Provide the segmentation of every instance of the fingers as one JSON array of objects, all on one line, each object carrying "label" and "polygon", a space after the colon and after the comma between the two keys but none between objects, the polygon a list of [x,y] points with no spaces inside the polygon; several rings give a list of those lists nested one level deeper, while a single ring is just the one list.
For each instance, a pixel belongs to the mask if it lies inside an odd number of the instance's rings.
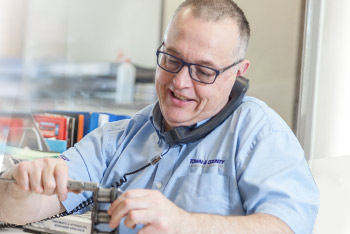
[{"label": "fingers", "polygon": [[121,219],[125,216],[124,225],[130,228],[135,228],[137,224],[142,224],[145,226],[137,232],[140,234],[157,233],[175,233],[179,232],[179,223],[189,220],[190,215],[170,201],[162,194],[158,191],[152,190],[130,190],[121,195],[115,202],[113,202],[107,213],[112,216],[109,224],[112,229],[119,225]]},{"label": "fingers", "polygon": [[147,190],[132,190],[124,193],[116,200],[113,202],[108,210],[108,214],[112,217],[109,224],[111,228],[116,228],[119,224],[121,219],[129,213],[134,210],[146,209],[149,207],[149,203],[147,201],[148,194]]},{"label": "fingers", "polygon": [[108,211],[108,214],[112,216],[109,224],[112,229],[118,226],[122,218],[125,217],[124,224],[130,228],[134,228],[138,224],[142,224],[146,226],[150,225],[151,226],[159,231],[167,230],[169,221],[166,217],[162,217],[169,213],[175,213],[175,209],[179,209],[158,191],[152,190],[147,190],[141,189],[139,190],[131,190],[124,193],[115,201],[113,202]]},{"label": "fingers", "polygon": [[23,162],[19,164],[18,164],[16,168],[17,169],[13,171],[13,177],[16,181],[18,186],[24,190],[26,191],[30,190],[29,185],[29,176],[28,171],[30,167],[29,162]]},{"label": "fingers", "polygon": [[54,166],[50,163],[49,163],[47,159],[46,165],[43,169],[41,177],[42,177],[42,184],[43,194],[49,195],[54,193],[56,186],[55,178],[49,175],[52,175],[54,171]]},{"label": "fingers", "polygon": [[61,159],[61,163],[55,167],[54,174],[54,175],[56,179],[56,187],[59,200],[62,201],[66,199],[67,197],[67,191],[68,173],[68,167],[65,162]]},{"label": "fingers", "polygon": [[58,194],[58,198],[65,201],[67,193],[68,167],[64,161],[60,159],[46,158],[37,160],[22,162],[15,167],[13,171],[13,177],[16,181],[18,186],[22,189],[30,192],[48,195]]},{"label": "fingers", "polygon": [[[126,199],[128,199],[140,197],[144,197],[148,196],[149,192],[148,190],[142,189],[134,189],[136,190],[132,190],[124,192],[121,196],[119,196],[117,200],[114,201],[111,205],[109,209],[109,212],[111,212],[122,202]],[[110,213],[109,213],[110,215],[112,214]]]},{"label": "fingers", "polygon": [[42,166],[40,162],[33,161],[34,168],[33,166],[28,168],[28,172],[29,182],[28,187],[30,187],[31,191],[35,193],[43,193],[42,178],[42,170],[43,170]]},{"label": "fingers", "polygon": [[154,223],[154,218],[155,216],[151,214],[152,212],[148,210],[131,210],[127,215],[124,221],[125,226],[133,229],[134,228],[135,228],[137,224],[141,224],[146,225],[150,223]]}]

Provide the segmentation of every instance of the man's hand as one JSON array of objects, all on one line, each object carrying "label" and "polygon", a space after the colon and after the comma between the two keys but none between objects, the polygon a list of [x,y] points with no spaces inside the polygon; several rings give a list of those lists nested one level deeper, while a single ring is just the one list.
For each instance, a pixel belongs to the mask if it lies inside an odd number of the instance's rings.
[{"label": "man's hand", "polygon": [[16,181],[18,186],[25,191],[28,192],[40,194],[51,195],[57,194],[60,201],[66,200],[67,194],[68,168],[64,160],[61,159],[45,158],[37,160],[21,162],[13,168],[12,176]]},{"label": "man's hand", "polygon": [[11,169],[3,174],[2,177],[15,179],[16,183],[0,183],[0,220],[17,224],[23,224],[40,220],[64,211],[65,209],[60,201],[65,200],[67,195],[68,167],[63,159],[44,158],[36,160],[22,162],[16,165]]},{"label": "man's hand", "polygon": [[138,189],[136,190],[131,190],[124,193],[115,200],[111,205],[107,213],[111,216],[110,226],[115,229],[119,224],[122,218],[126,217],[124,222],[127,227],[131,228],[135,228],[136,224],[142,224],[145,226],[138,233],[180,233],[181,223],[190,218],[190,213],[178,207],[158,191]]},{"label": "man's hand", "polygon": [[114,201],[108,210],[108,214],[111,215],[110,226],[115,229],[119,224],[122,218],[125,217],[124,224],[130,228],[135,228],[136,224],[144,224],[143,228],[139,230],[138,234],[177,233],[250,233],[282,234],[293,233],[289,227],[281,220],[271,215],[259,213],[245,216],[225,216],[209,214],[190,213],[178,207],[159,192],[154,190],[145,190],[139,189],[125,192]]}]

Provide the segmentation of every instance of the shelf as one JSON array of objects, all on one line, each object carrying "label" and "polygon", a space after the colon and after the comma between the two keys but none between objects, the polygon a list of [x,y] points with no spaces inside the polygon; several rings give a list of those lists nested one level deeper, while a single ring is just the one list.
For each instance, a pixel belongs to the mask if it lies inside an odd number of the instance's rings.
[{"label": "shelf", "polygon": [[117,103],[113,100],[105,99],[67,99],[63,100],[45,99],[32,100],[26,99],[2,99],[2,103],[7,103],[5,107],[5,105],[0,106],[2,111],[13,112],[27,112],[31,110],[58,110],[77,111],[100,112],[106,112],[115,114],[126,115],[132,116],[138,111],[150,104],[150,103],[121,104]]}]

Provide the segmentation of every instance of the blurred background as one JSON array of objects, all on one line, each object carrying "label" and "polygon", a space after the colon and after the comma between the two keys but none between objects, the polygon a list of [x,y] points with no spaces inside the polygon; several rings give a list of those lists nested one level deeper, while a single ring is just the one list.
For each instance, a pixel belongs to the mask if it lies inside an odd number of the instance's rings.
[{"label": "blurred background", "polygon": [[[130,113],[146,104],[152,103],[156,99],[153,87],[155,60],[155,52],[159,44],[161,31],[161,22],[163,5],[162,1],[113,1],[109,0],[99,1],[78,1],[58,0],[51,1],[33,0],[28,1],[18,0],[11,1],[0,0],[0,69],[2,82],[1,93],[2,98],[9,99],[6,108],[12,108],[8,104],[15,100],[14,110],[26,107],[34,108],[38,105],[45,108],[62,109],[98,109],[102,106],[106,111],[121,112],[117,109],[131,109]],[[116,70],[119,64],[127,60],[136,68],[135,90],[139,91],[132,104],[141,104],[115,107],[116,79]]]},{"label": "blurred background", "polygon": [[[107,111],[115,112],[132,113],[155,100],[156,96],[152,84],[154,80],[154,70],[156,65],[155,52],[162,40],[162,35],[176,8],[182,1],[178,0],[103,0],[99,1],[87,0],[50,0],[0,0],[0,47],[1,97],[6,100],[6,108],[21,108],[36,105],[61,109],[97,109],[102,108]],[[282,116],[289,125],[295,129],[295,113],[298,100],[302,37],[305,0],[282,2],[275,0],[263,1],[265,2],[247,1],[236,1],[246,13],[250,22],[252,35],[247,57],[253,62],[247,76],[252,82],[248,93],[265,101]],[[129,59],[136,69],[135,89],[136,93],[132,105],[122,105],[115,101],[116,83],[116,69],[125,59]],[[15,107],[9,104],[16,100]]]}]

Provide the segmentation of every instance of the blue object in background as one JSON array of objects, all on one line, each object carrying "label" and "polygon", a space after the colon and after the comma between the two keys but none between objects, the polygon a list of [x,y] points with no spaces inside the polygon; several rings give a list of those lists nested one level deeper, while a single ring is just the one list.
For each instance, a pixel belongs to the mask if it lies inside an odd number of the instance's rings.
[{"label": "blue object in background", "polygon": [[108,121],[108,122],[112,122],[124,119],[129,119],[132,117],[125,115],[118,115],[109,113],[101,112],[92,112],[90,116],[90,123],[89,132],[90,132],[99,127],[103,125],[105,123],[101,123],[101,120],[100,115],[105,115],[109,116]]},{"label": "blue object in background", "polygon": [[63,140],[51,139],[45,139],[46,142],[51,152],[56,152],[60,153],[64,152],[67,148],[67,141]]}]

